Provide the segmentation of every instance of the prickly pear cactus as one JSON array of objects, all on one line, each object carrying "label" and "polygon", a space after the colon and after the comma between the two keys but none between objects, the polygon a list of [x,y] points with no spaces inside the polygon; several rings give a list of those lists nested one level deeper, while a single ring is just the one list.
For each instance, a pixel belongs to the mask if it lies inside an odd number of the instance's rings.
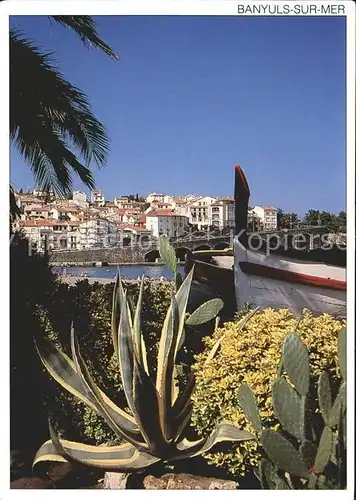
[{"label": "prickly pear cactus", "polygon": [[339,331],[338,347],[339,369],[342,377],[338,393],[333,402],[329,378],[327,372],[322,372],[317,383],[318,402],[324,425],[319,437],[309,416],[307,407],[310,388],[309,384],[310,376],[308,351],[298,336],[293,333],[287,335],[284,342],[281,363],[277,378],[272,387],[272,399],[274,411],[281,425],[282,432],[262,428],[255,396],[247,384],[241,385],[238,392],[238,402],[246,417],[254,427],[266,456],[262,458],[259,467],[255,472],[264,489],[346,489],[346,329]]}]

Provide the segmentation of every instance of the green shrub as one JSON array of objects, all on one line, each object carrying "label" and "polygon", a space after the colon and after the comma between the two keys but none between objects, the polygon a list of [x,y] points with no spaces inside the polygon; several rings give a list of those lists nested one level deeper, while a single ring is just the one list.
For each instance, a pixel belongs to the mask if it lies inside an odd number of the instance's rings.
[{"label": "green shrub", "polygon": [[[196,376],[196,390],[193,396],[194,404],[192,423],[199,435],[205,435],[221,420],[228,420],[242,428],[253,432],[253,428],[240,410],[237,403],[237,390],[243,382],[248,383],[255,394],[263,425],[272,428],[278,428],[278,422],[274,415],[271,397],[271,386],[277,375],[283,341],[286,334],[297,329],[298,334],[309,350],[311,380],[315,382],[322,370],[328,370],[332,381],[338,377],[337,358],[337,346],[338,332],[343,324],[329,315],[314,317],[310,311],[305,311],[298,325],[298,320],[287,310],[266,309],[255,314],[247,323],[243,331],[239,331],[237,321],[227,323],[216,331],[213,336],[205,339],[206,350],[196,357],[194,369]],[[260,456],[257,442],[251,441],[233,446],[229,452],[222,452],[206,456],[208,463],[228,469],[237,479],[258,465]],[[221,339],[220,347],[212,361],[204,366],[208,351],[220,337]]]}]

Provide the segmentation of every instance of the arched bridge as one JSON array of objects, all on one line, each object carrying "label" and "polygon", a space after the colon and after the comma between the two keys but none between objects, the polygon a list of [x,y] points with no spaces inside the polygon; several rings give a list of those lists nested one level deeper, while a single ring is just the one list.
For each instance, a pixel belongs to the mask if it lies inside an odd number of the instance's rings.
[{"label": "arched bridge", "polygon": [[[171,241],[170,243],[175,249],[177,258],[181,261],[185,261],[185,256],[188,251],[209,250],[215,249],[220,250],[231,247],[232,245],[232,241],[229,235],[225,236],[216,236],[196,238],[179,239],[176,241]],[[158,245],[156,245],[144,254],[144,262],[154,262],[160,257],[158,247]]]},{"label": "arched bridge", "polygon": [[[59,265],[74,264],[91,266],[98,262],[113,264],[156,262],[159,257],[158,242],[156,241],[143,241],[139,243],[132,242],[126,246],[118,245],[111,247],[86,249],[80,250],[54,250],[50,251],[50,263]],[[228,235],[223,236],[197,237],[182,238],[171,241],[171,245],[175,248],[177,257],[180,261],[184,261],[186,253],[190,250],[191,251],[217,249],[224,249],[232,246],[232,237]]]}]

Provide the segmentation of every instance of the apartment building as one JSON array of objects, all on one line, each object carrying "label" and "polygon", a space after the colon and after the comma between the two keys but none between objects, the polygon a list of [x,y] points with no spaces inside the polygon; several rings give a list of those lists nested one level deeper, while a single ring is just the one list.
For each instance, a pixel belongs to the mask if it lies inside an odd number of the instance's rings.
[{"label": "apartment building", "polygon": [[53,190],[44,190],[40,188],[37,188],[33,190],[33,196],[44,201],[48,203],[49,202],[54,200],[55,199],[55,195]]},{"label": "apartment building", "polygon": [[154,193],[150,193],[146,198],[146,202],[151,204],[153,201],[164,203],[165,201],[165,195],[163,194]]},{"label": "apartment building", "polygon": [[30,205],[38,205],[42,206],[47,204],[42,200],[34,196],[33,194],[29,193],[19,194],[21,193],[15,193],[15,198],[18,208],[23,209],[25,206]]},{"label": "apartment building", "polygon": [[24,220],[28,220],[47,219],[49,216],[50,207],[48,205],[38,204],[31,204],[23,206],[23,210],[22,219]]},{"label": "apartment building", "polygon": [[53,249],[53,221],[47,220],[39,219],[37,220],[27,220],[20,222],[20,227],[25,235],[29,241],[30,249],[36,251],[44,251],[46,244],[48,249]]},{"label": "apartment building", "polygon": [[264,231],[265,230],[273,230],[277,229],[277,208],[269,206],[255,206],[252,210],[256,215],[258,217],[261,219]]},{"label": "apartment building", "polygon": [[209,196],[205,196],[198,199],[190,203],[187,208],[189,216],[189,223],[196,226],[200,230],[204,227],[208,227],[212,224],[211,215],[211,208],[212,204],[216,202],[218,199]]},{"label": "apartment building", "polygon": [[213,202],[210,207],[211,211],[211,225],[212,225],[220,229],[231,228],[235,227],[235,203],[234,198],[230,197],[222,197]]},{"label": "apartment building", "polygon": [[146,228],[152,232],[153,237],[158,237],[163,234],[169,237],[177,236],[184,233],[188,226],[188,217],[182,216],[175,213],[171,211],[160,211],[152,211],[146,214]]},{"label": "apartment building", "polygon": [[139,209],[142,203],[138,201],[129,199],[128,196],[122,196],[120,197],[115,197],[113,202],[118,208],[126,210],[137,209]]},{"label": "apartment building", "polygon": [[48,220],[27,220],[20,223],[20,226],[28,239],[32,250],[44,251],[47,243],[47,250],[56,250],[79,249],[80,235],[78,231],[79,222],[75,221],[71,222],[64,221]]},{"label": "apartment building", "polygon": [[80,246],[82,249],[89,248],[96,248],[114,246],[117,242],[117,223],[108,220],[103,218],[95,218],[79,224],[80,242]]},{"label": "apartment building", "polygon": [[68,200],[70,204],[74,204],[78,206],[83,209],[87,209],[89,206],[86,193],[82,191],[74,191],[72,195],[72,200]]},{"label": "apartment building", "polygon": [[124,246],[143,243],[148,242],[151,240],[152,235],[151,231],[145,228],[138,226],[130,224],[117,224],[118,236],[118,243]]},{"label": "apartment building", "polygon": [[100,189],[96,189],[92,191],[91,196],[91,202],[96,205],[99,206],[104,206],[105,204],[105,198]]},{"label": "apartment building", "polygon": [[57,205],[52,207],[49,211],[49,218],[51,218],[57,220],[66,221],[64,220],[73,221],[79,221],[80,217],[79,218],[80,210],[77,206],[65,205]]}]

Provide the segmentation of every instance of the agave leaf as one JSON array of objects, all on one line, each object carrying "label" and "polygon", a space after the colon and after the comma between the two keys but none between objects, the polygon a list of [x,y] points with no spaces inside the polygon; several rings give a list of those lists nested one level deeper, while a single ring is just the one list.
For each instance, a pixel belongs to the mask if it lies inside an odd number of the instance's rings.
[{"label": "agave leaf", "polygon": [[175,416],[175,418],[179,418],[180,413],[185,411],[185,407],[190,403],[190,399],[195,387],[195,378],[193,373],[190,373],[185,387],[183,391],[179,396],[173,406],[173,413]]},{"label": "agave leaf", "polygon": [[116,357],[118,360],[118,329],[120,317],[120,295],[122,291],[120,274],[119,267],[118,270],[113,292],[112,306],[111,327],[112,340]]},{"label": "agave leaf", "polygon": [[257,313],[260,308],[260,306],[258,306],[249,313],[238,321],[237,326],[241,331],[246,325],[249,320]]},{"label": "agave leaf", "polygon": [[178,443],[179,442],[180,442],[184,434],[186,426],[190,420],[193,409],[193,402],[189,401],[184,408],[174,420],[174,442]]},{"label": "agave leaf", "polygon": [[186,311],[187,306],[190,292],[191,284],[193,276],[194,270],[194,265],[191,270],[186,277],[184,281],[178,291],[175,295],[177,302],[179,313],[179,329],[176,344],[175,354],[174,359],[175,359],[178,351],[181,346],[181,338],[184,333],[184,327]]},{"label": "agave leaf", "polygon": [[282,470],[296,476],[308,479],[309,475],[308,467],[302,458],[289,441],[277,432],[269,429],[263,429],[261,436],[261,443],[271,461],[274,462],[277,467]]},{"label": "agave leaf", "polygon": [[317,386],[318,394],[319,405],[325,424],[328,425],[331,410],[332,406],[332,400],[329,379],[328,375],[324,370],[320,375],[318,382],[318,388]]},{"label": "agave leaf", "polygon": [[126,472],[132,471],[146,467],[160,460],[160,459],[149,454],[139,451],[133,446],[127,443],[114,446],[91,446],[80,443],[58,439],[59,438],[50,424],[50,430],[51,440],[44,443],[39,450],[36,455],[33,466],[35,468],[40,462],[47,461],[63,462],[76,460],[75,461],[85,465],[106,470]]},{"label": "agave leaf", "polygon": [[286,430],[300,441],[304,439],[304,415],[302,402],[300,397],[296,391],[290,386],[286,380],[282,378],[278,378],[274,383],[272,389],[272,401],[274,410],[278,419],[285,430]]},{"label": "agave leaf", "polygon": [[342,377],[346,382],[347,372],[347,368],[346,370],[347,365],[346,358],[346,336],[347,336],[346,332],[346,328],[344,328],[339,332],[338,343],[338,353],[340,372]]},{"label": "agave leaf", "polygon": [[161,235],[159,239],[159,252],[162,259],[166,267],[171,270],[174,274],[177,272],[177,259],[176,254],[174,249],[169,243],[169,241],[167,237],[163,235]]},{"label": "agave leaf", "polygon": [[254,427],[256,431],[260,434],[262,431],[262,426],[258,409],[254,393],[251,389],[248,384],[244,383],[240,387],[238,391],[238,402],[245,416],[250,422]]},{"label": "agave leaf", "polygon": [[137,421],[136,411],[134,402],[133,389],[134,361],[133,333],[129,319],[129,309],[126,298],[126,293],[122,296],[121,311],[121,315],[119,327],[119,337],[118,341],[119,349],[119,363],[122,382],[127,402]]},{"label": "agave leaf", "polygon": [[322,433],[319,444],[314,464],[315,473],[319,474],[323,472],[331,457],[333,444],[333,432],[329,427],[325,426]]},{"label": "agave leaf", "polygon": [[338,393],[336,397],[329,415],[328,424],[329,428],[333,428],[338,425],[339,415],[340,411],[344,411],[342,410],[346,408],[346,384],[347,383],[343,382],[340,387]]},{"label": "agave leaf", "polygon": [[[184,325],[186,309],[189,296],[190,288],[194,270],[194,268],[192,268],[175,296],[177,303],[179,314],[179,327],[176,339],[174,362],[177,354],[181,338],[183,334]],[[167,332],[171,318],[172,310],[172,304],[171,304],[166,315],[162,329],[161,337],[159,345],[157,364],[157,380],[161,380],[164,360],[164,356]]]},{"label": "agave leaf", "polygon": [[206,364],[212,360],[217,352],[222,342],[225,337],[225,335],[222,335],[215,343],[209,352],[207,357],[205,361],[205,365]]},{"label": "agave leaf", "polygon": [[170,319],[167,330],[163,328],[161,340],[164,344],[160,351],[163,356],[162,367],[160,371],[160,377],[157,376],[156,388],[160,397],[159,400],[159,414],[163,433],[166,439],[170,439],[172,431],[171,423],[172,393],[172,387],[174,383],[173,372],[174,374],[175,349],[179,328],[179,313],[177,301],[173,294],[171,301],[170,314]]},{"label": "agave leaf", "polygon": [[219,298],[214,298],[204,303],[193,312],[185,322],[188,325],[199,325],[210,321],[217,315],[224,305],[223,301]]},{"label": "agave leaf", "polygon": [[173,372],[173,379],[172,386],[171,397],[172,405],[174,405],[179,395],[179,389],[178,374],[179,376],[178,370],[178,366],[176,365],[174,365]]},{"label": "agave leaf", "polygon": [[[97,412],[96,400],[91,391],[85,384],[84,386],[81,378],[76,371],[73,361],[61,351],[54,346],[50,341],[38,338],[35,342],[37,351],[42,362],[49,374],[66,390]],[[114,404],[101,390],[100,395],[106,404],[106,411],[110,414],[111,418],[116,420],[117,424],[127,431],[138,434],[139,430],[133,417]]]},{"label": "agave leaf", "polygon": [[183,282],[183,280],[182,275],[178,272],[176,272],[175,277],[175,283],[176,291],[178,291]]},{"label": "agave leaf", "polygon": [[184,458],[198,456],[208,451],[220,442],[232,442],[245,441],[255,439],[255,436],[247,431],[238,429],[237,427],[229,423],[223,422],[216,426],[215,430],[207,437],[192,442],[184,439],[179,443],[177,445],[178,455],[171,460]]},{"label": "agave leaf", "polygon": [[214,330],[217,330],[218,329],[220,324],[221,318],[222,317],[218,316],[215,319],[215,325]]},{"label": "agave leaf", "polygon": [[92,393],[96,403],[97,410],[115,434],[134,444],[141,449],[147,449],[146,445],[143,441],[140,433],[131,433],[125,430],[125,428],[118,424],[116,418],[112,418],[108,411],[104,400],[99,389],[96,385],[91,376],[83,358],[82,358],[77,340],[75,335],[74,328],[72,328],[71,335],[71,346],[73,359],[77,373],[81,377],[83,384],[87,386]]},{"label": "agave leaf", "polygon": [[168,442],[163,433],[164,428],[160,419],[160,408],[162,404],[160,400],[160,396],[157,392],[154,384],[152,380],[141,365],[135,359],[134,364],[133,389],[133,394],[135,410],[135,414],[142,433],[149,447],[149,451],[156,456],[161,456],[162,451],[166,448]]},{"label": "agave leaf", "polygon": [[143,295],[144,281],[144,277],[142,277],[138,299],[134,317],[133,329],[134,335],[134,346],[138,362],[143,365],[148,374],[148,370],[147,357],[143,338],[141,330],[141,316]]},{"label": "agave leaf", "polygon": [[308,352],[305,346],[297,335],[290,333],[286,335],[283,346],[283,365],[292,383],[300,395],[307,396],[309,387],[309,367]]}]

